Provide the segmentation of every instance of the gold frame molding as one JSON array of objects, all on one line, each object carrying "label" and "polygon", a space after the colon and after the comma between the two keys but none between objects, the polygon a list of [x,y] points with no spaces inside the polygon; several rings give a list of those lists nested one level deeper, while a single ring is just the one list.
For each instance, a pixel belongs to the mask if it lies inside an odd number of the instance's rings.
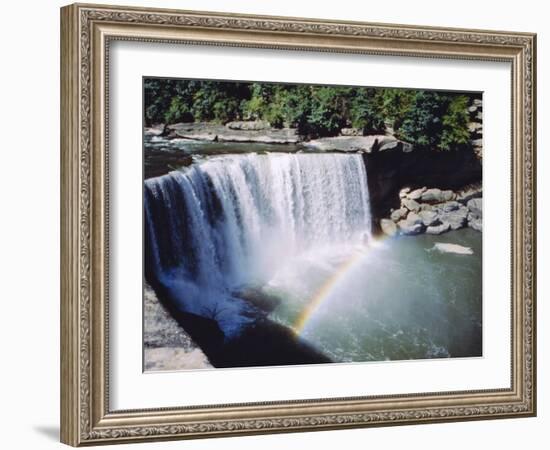
[{"label": "gold frame molding", "polygon": [[[156,440],[334,429],[343,428],[529,416],[536,415],[536,357],[535,263],[536,259],[535,130],[536,35],[528,33],[441,28],[234,14],[76,4],[61,8],[61,441],[74,446]],[[512,66],[512,234],[512,325],[511,385],[509,389],[294,401],[147,410],[113,411],[109,409],[108,382],[108,147],[108,116],[107,103],[109,43],[114,40],[128,40],[249,47],[460,59],[506,61]]]}]

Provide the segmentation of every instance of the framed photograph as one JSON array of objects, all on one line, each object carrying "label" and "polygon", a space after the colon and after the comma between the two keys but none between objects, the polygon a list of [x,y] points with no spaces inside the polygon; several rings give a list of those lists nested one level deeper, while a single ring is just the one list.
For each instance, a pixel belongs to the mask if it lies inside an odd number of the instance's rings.
[{"label": "framed photograph", "polygon": [[529,33],[457,29],[75,4],[61,9],[62,171],[61,328],[61,441],[69,445],[83,445],[528,416],[536,415],[535,282],[535,143],[536,35]]}]

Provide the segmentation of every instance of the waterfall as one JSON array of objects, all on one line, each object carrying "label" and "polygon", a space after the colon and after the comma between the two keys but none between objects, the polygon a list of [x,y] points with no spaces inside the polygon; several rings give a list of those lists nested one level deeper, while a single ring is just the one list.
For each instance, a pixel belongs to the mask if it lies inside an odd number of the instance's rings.
[{"label": "waterfall", "polygon": [[371,222],[366,170],[360,154],[295,154],[271,153],[264,155],[252,154],[213,156],[182,170],[146,180],[144,188],[144,213],[146,274],[169,291],[171,299],[179,310],[215,320],[226,336],[232,336],[251,319],[251,306],[233,294],[242,286],[265,283],[288,261],[313,250],[340,244],[360,243],[370,236]]}]

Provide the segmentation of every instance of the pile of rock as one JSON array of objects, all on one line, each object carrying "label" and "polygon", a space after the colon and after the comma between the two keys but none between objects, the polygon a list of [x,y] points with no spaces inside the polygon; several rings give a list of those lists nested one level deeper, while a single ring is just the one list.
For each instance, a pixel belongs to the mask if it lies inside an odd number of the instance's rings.
[{"label": "pile of rock", "polygon": [[480,160],[482,157],[483,132],[482,117],[482,99],[474,99],[472,103],[468,108],[469,116],[470,114],[470,121],[468,124],[468,128],[470,132],[471,139],[471,143],[475,153]]},{"label": "pile of rock", "polygon": [[435,188],[429,189],[425,187],[412,190],[407,187],[400,190],[401,207],[391,211],[390,217],[381,219],[380,224],[381,230],[388,236],[403,235],[416,235],[422,233],[433,234],[437,235],[452,230],[457,230],[466,226],[478,231],[482,231],[482,193],[481,188],[473,188],[457,192]]}]

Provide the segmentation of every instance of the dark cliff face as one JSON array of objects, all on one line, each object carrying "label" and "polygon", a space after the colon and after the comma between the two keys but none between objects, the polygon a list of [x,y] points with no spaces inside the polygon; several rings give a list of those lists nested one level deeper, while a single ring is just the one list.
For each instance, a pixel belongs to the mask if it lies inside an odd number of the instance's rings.
[{"label": "dark cliff face", "polygon": [[396,209],[400,207],[399,191],[404,187],[416,188],[425,186],[456,190],[469,184],[481,181],[482,177],[482,163],[473,152],[461,151],[438,152],[417,150],[404,154],[400,149],[393,149],[381,152],[364,153],[364,158],[366,166],[371,204],[371,211],[375,228],[377,228],[379,219],[388,216],[392,208]]}]

